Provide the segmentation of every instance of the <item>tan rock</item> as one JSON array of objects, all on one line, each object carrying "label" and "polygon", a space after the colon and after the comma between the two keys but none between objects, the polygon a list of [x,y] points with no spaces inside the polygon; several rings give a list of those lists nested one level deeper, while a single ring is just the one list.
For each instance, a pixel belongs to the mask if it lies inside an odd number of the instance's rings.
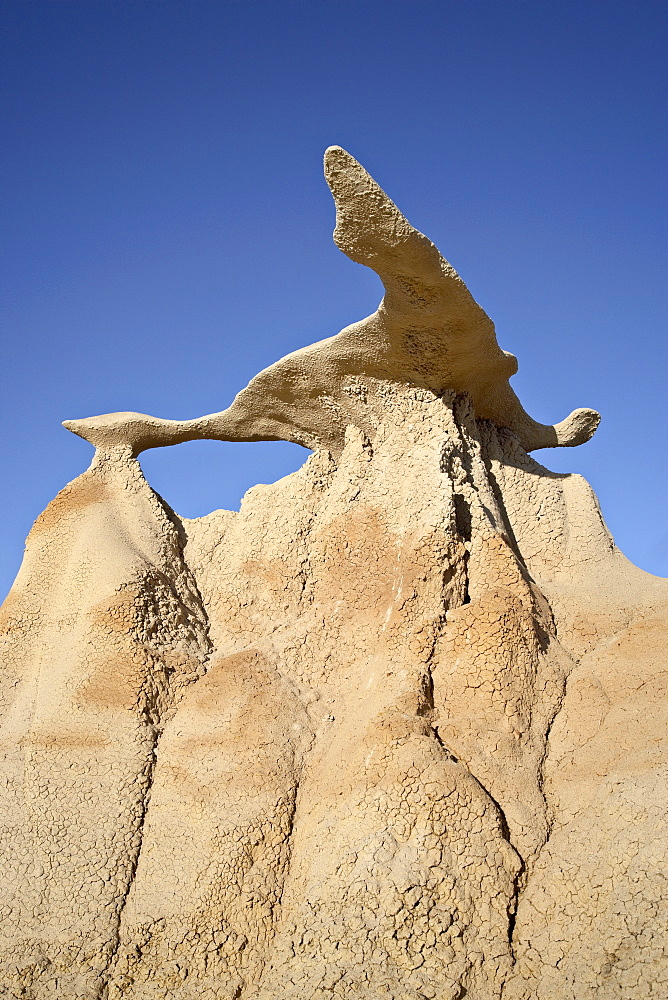
[{"label": "tan rock", "polygon": [[[2,678],[3,815],[0,985],[15,1000],[309,1000],[356,997],[360,1000],[502,1000],[665,997],[665,871],[665,583],[633,568],[613,546],[591,491],[579,477],[552,474],[528,457],[527,449],[582,440],[595,430],[598,415],[583,410],[552,429],[527,417],[507,384],[514,362],[497,347],[492,325],[453,270],[344,150],[331,149],[325,167],[337,204],[337,243],[353,258],[376,268],[387,294],[375,316],[266,369],[220,414],[183,424],[138,415],[112,415],[69,424],[99,447],[92,467],[54,499],[31,532],[22,569],[3,610],[7,650]],[[315,452],[295,475],[248,492],[239,512],[219,511],[198,520],[180,519],[149,489],[133,454],[197,435],[244,440],[278,436],[313,446]]]},{"label": "tan rock", "polygon": [[338,455],[350,423],[369,433],[370,408],[359,392],[359,378],[412,384],[439,395],[448,390],[469,395],[479,418],[488,418],[514,431],[526,450],[561,445],[576,445],[590,439],[601,418],[594,410],[578,409],[556,426],[541,425],[527,415],[507,381],[517,370],[516,357],[499,349],[491,320],[474,300],[458,274],[426,237],[415,230],[357,161],[339,147],[330,147],[325,154],[325,174],[338,208],[334,241],[349,257],[377,271],[386,292],[377,312],[330,338],[290,354],[255,377],[226,411],[189,421],[169,421],[134,413],[121,413],[65,422],[65,426],[99,447],[110,447],[119,442],[130,444],[135,455],[145,449],[201,438],[244,441],[284,439],[315,449],[326,448]]}]

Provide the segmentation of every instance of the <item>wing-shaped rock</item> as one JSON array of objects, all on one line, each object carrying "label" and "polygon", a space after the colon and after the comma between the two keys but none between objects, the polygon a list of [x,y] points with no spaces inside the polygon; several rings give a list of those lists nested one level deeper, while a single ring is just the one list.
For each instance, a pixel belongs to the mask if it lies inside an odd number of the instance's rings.
[{"label": "wing-shaped rock", "polygon": [[245,441],[283,439],[314,449],[326,448],[338,454],[342,449],[346,426],[353,423],[372,437],[378,422],[358,389],[369,379],[426,388],[438,396],[447,391],[469,394],[477,416],[511,429],[526,450],[562,445],[577,445],[592,437],[600,418],[594,410],[578,409],[556,426],[539,424],[525,412],[508,382],[517,369],[516,358],[498,347],[492,322],[472,297],[459,275],[425,236],[415,230],[362,166],[341,147],[330,147],[325,154],[325,173],[338,211],[334,241],[348,257],[377,271],[387,292],[375,313],[327,339],[290,354],[257,375],[225,411],[189,421],[168,421],[129,412],[66,422],[64,426],[102,448],[128,443],[136,454],[145,449],[201,438]]}]

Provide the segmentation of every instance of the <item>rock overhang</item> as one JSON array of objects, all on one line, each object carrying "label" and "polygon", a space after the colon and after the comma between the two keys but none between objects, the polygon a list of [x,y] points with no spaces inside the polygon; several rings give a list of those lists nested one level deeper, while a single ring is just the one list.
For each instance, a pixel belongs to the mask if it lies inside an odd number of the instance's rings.
[{"label": "rock overhang", "polygon": [[324,169],[336,206],[335,244],[351,259],[376,271],[386,291],[377,311],[333,336],[286,355],[253,378],[226,410],[191,420],[175,421],[126,412],[63,422],[65,427],[101,449],[120,448],[136,455],[145,449],[205,438],[230,441],[287,440],[312,448],[340,452],[346,425],[359,422],[359,399],[352,409],[346,386],[352,379],[395,382],[427,389],[438,396],[444,393],[468,394],[477,415],[513,432],[525,450],[582,444],[592,436],[601,418],[596,411],[581,407],[555,426],[538,423],[526,413],[508,381],[517,370],[517,358],[498,347],[493,323],[471,295],[462,279],[430,240],[415,229],[363,167],[340,146],[330,146],[325,153]]}]

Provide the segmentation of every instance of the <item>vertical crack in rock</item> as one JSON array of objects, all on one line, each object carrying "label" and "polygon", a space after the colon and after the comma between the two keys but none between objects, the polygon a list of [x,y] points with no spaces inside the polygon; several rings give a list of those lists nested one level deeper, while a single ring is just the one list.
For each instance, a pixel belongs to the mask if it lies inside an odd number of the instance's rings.
[{"label": "vertical crack in rock", "polygon": [[[447,615],[452,631],[445,633],[441,652],[448,648],[458,668],[453,676],[452,666],[444,677],[438,656],[435,671],[442,689],[436,706],[440,732],[449,746],[454,738],[457,752],[493,803],[500,818],[503,835],[516,852],[519,864],[514,876],[508,906],[508,940],[511,957],[515,961],[513,939],[521,893],[531,867],[549,835],[551,819],[543,787],[543,770],[550,728],[562,702],[565,679],[570,665],[557,650],[551,610],[524,565],[501,495],[479,436],[479,429],[468,400],[462,396],[454,401],[454,412],[460,443],[446,455],[445,466],[455,486],[457,527],[467,540],[467,593],[471,608],[454,609]],[[480,693],[466,706],[466,691],[451,684],[468,658],[467,646],[481,637],[483,655],[487,643],[480,633],[480,620],[501,623],[500,641],[487,652],[492,692],[501,680],[507,686],[505,695],[500,687],[497,694],[506,702],[501,717],[493,702],[479,698],[484,688],[471,679]],[[467,740],[452,705],[479,720],[480,727],[498,733],[487,752],[476,732]],[[504,733],[510,707],[517,720],[514,745],[508,745]],[[496,763],[497,747],[505,742],[509,753],[501,769]],[[514,757],[515,775],[507,767]]]},{"label": "vertical crack in rock", "polygon": [[[135,640],[149,651],[149,667],[137,701],[137,709],[145,724],[150,742],[150,751],[144,777],[144,791],[137,820],[136,845],[124,894],[118,909],[115,937],[105,972],[101,996],[108,997],[108,980],[120,946],[123,917],[135,880],[141,856],[145,823],[149,808],[161,737],[165,725],[173,716],[185,690],[205,672],[211,649],[208,633],[208,619],[196,582],[184,559],[185,534],[178,518],[165,502],[155,494],[176,534],[176,546],[171,576],[158,571],[144,577],[142,595],[137,601]],[[185,630],[202,652],[195,672],[180,673],[174,665],[174,644],[169,640],[162,649],[164,638],[161,631],[171,616],[175,630]],[[183,644],[183,636],[176,639],[177,648]]]},{"label": "vertical crack in rock", "polygon": [[540,758],[537,772],[538,786],[545,802],[546,808],[546,827],[544,841],[540,846],[533,860],[534,864],[538,862],[541,852],[548,843],[554,821],[554,807],[550,802],[546,793],[546,765],[550,749],[550,735],[557,718],[563,707],[565,699],[568,675],[564,675],[562,689],[558,700],[553,707],[552,715],[548,718],[544,739],[543,753]]},{"label": "vertical crack in rock", "polygon": [[[462,606],[470,604],[468,564],[472,531],[471,503],[467,498],[475,488],[469,452],[465,449],[445,449],[443,467],[452,479],[454,488],[453,499],[456,529],[465,544],[469,546],[465,554],[463,571],[465,579]],[[519,866],[513,878],[512,894],[508,902],[508,940],[511,958],[514,963],[513,936],[522,882],[526,872],[526,863],[513,842],[504,809],[476,774],[469,769],[470,773],[497,811],[502,836],[513,849],[519,860]],[[435,709],[432,663],[435,650],[435,644],[429,657],[425,699],[429,712],[432,717]],[[447,756],[455,763],[459,763],[457,756],[446,746],[439,733],[438,726],[433,725],[432,730],[437,741]],[[459,432],[463,437],[463,430],[455,407],[455,416]],[[467,991],[463,986],[461,996],[465,996]],[[549,727],[545,739],[546,752]],[[456,408],[460,401],[455,401]],[[453,463],[453,456],[458,460]]]},{"label": "vertical crack in rock", "polygon": [[100,983],[100,1000],[105,1000],[108,995],[108,984],[110,973],[120,945],[123,914],[135,879],[142,847],[144,826],[149,806],[151,790],[156,763],[159,735],[156,729],[153,739],[153,750],[151,759],[148,764],[145,779],[145,786],[139,814],[137,818],[136,843],[124,892],[116,916],[116,925],[105,969],[102,972]]},{"label": "vertical crack in rock", "polygon": [[523,884],[527,871],[525,860],[512,842],[509,826],[503,809],[490,792],[479,780],[474,774],[473,776],[483,791],[493,804],[498,813],[502,836],[512,847],[519,861],[519,865],[513,879],[512,894],[508,902],[508,940],[512,962],[516,962],[513,947],[513,939],[519,902]]}]

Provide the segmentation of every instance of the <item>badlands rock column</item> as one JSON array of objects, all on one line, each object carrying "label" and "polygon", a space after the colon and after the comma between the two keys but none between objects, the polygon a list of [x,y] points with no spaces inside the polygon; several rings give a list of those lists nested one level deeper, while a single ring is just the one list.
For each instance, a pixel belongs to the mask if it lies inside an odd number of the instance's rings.
[{"label": "badlands rock column", "polygon": [[[451,467],[456,457],[479,463],[453,414],[453,403],[424,391],[385,384],[364,387],[369,422],[378,423],[373,443],[351,427],[337,464],[315,455],[300,472],[274,485],[251,490],[238,514],[189,522],[186,558],[197,574],[219,658],[182,702],[161,741],[142,853],[126,909],[110,995],[192,997],[209,988],[212,996],[315,997],[336,995],[456,997],[463,986],[493,997],[512,962],[507,930],[522,861],[509,841],[504,815],[469,768],[456,759],[435,728],[433,659],[450,614],[468,599],[467,543],[458,526]],[[516,695],[532,702],[520,676]],[[274,706],[274,721],[263,715],[265,702]],[[489,531],[505,546],[500,530],[489,523]]]},{"label": "badlands rock column", "polygon": [[120,918],[135,871],[160,730],[184,687],[202,674],[209,649],[205,618],[194,579],[182,560],[182,535],[175,517],[146,484],[136,462],[119,449],[113,454],[98,453],[92,468],[66,487],[40,516],[29,537],[22,569],[4,607],[3,710],[0,735],[3,758],[2,815],[2,985],[8,997],[98,998],[104,985],[104,970],[117,945]]},{"label": "badlands rock column", "polygon": [[[66,423],[98,449],[92,467],[58,496],[34,526],[21,572],[3,610],[7,647],[2,676],[3,868],[0,983],[12,1000],[478,1000],[664,1000],[667,971],[661,910],[665,785],[665,584],[633,568],[613,546],[590,490],[578,477],[554,475],[527,456],[530,449],[583,443],[595,432],[599,414],[583,408],[551,427],[530,418],[509,386],[517,361],[497,346],[493,325],[452,267],[345,151],[333,146],[324,163],[337,208],[336,243],[353,259],[377,270],[386,290],[377,312],[337,335],[283,358],[254,378],[225,411],[185,422],[123,412]],[[314,451],[298,473],[247,493],[240,511],[181,521],[148,486],[135,459],[143,450],[201,437],[229,440],[287,439]]]}]

